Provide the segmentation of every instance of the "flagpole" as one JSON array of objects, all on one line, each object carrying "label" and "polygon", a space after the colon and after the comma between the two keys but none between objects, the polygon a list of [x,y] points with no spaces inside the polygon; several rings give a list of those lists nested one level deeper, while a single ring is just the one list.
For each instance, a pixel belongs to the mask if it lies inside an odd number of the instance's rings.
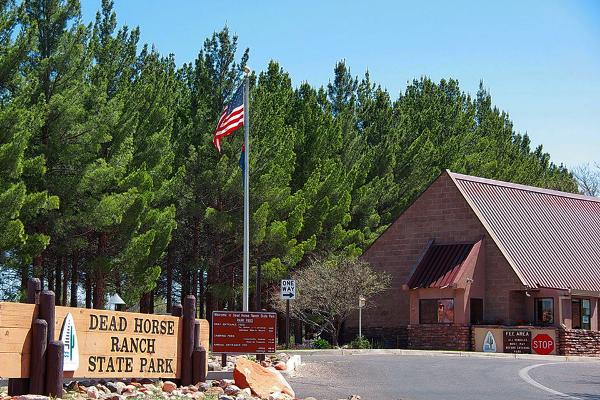
[{"label": "flagpole", "polygon": [[250,154],[249,131],[249,74],[250,70],[246,67],[245,69],[244,84],[244,142],[245,146],[244,169],[244,227],[243,260],[243,311],[249,311],[249,225],[249,164]]}]

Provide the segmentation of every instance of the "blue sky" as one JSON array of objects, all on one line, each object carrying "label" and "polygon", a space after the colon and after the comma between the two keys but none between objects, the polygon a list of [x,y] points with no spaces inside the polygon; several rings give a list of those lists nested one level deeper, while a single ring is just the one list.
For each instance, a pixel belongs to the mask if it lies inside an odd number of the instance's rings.
[{"label": "blue sky", "polygon": [[[250,47],[250,67],[259,71],[265,68],[270,59],[277,60],[290,74],[296,85],[305,80],[316,86],[329,82],[336,61],[344,58],[354,74],[361,75],[368,69],[373,80],[388,89],[394,97],[414,78],[426,75],[435,80],[452,77],[458,79],[463,90],[474,94],[482,78],[496,105],[509,113],[517,131],[529,133],[534,145],[542,143],[554,162],[570,166],[600,160],[600,1],[439,1],[427,2],[375,1],[258,1],[232,2],[189,0],[114,0],[119,24],[141,27],[141,41],[153,44],[163,53],[174,53],[178,64],[194,60],[205,38],[226,25],[239,36],[240,48]],[[82,0],[83,20],[92,21],[101,0]]]}]

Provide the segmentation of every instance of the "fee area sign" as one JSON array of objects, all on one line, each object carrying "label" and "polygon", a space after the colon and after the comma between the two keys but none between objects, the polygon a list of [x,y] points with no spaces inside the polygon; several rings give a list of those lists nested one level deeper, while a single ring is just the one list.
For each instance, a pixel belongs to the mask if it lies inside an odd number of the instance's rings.
[{"label": "fee area sign", "polygon": [[212,318],[212,353],[245,354],[258,354],[275,353],[276,349],[276,333],[277,315],[273,312],[244,312],[222,311],[213,311]]}]

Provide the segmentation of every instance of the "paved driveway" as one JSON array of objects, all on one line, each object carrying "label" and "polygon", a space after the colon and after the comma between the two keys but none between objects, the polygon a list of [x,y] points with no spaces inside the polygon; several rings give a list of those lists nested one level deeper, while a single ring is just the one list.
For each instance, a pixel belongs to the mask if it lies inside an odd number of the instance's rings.
[{"label": "paved driveway", "polygon": [[310,396],[333,400],[346,398],[351,394],[358,394],[365,400],[431,400],[435,399],[452,400],[494,400],[517,399],[521,400],[562,399],[600,400],[600,362],[574,362],[442,356],[423,356],[357,354],[353,355],[302,355],[303,364],[289,380],[299,398]]}]

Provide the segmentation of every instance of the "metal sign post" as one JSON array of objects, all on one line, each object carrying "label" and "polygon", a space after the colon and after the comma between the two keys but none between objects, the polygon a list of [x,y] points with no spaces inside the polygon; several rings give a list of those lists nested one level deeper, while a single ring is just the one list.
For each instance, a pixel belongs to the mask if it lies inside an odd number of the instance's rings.
[{"label": "metal sign post", "polygon": [[281,287],[280,298],[286,300],[286,348],[290,349],[290,300],[296,299],[296,286],[294,280],[281,280]]},{"label": "metal sign post", "polygon": [[366,299],[362,296],[359,296],[359,338],[362,338],[362,309],[365,305],[365,303]]}]

